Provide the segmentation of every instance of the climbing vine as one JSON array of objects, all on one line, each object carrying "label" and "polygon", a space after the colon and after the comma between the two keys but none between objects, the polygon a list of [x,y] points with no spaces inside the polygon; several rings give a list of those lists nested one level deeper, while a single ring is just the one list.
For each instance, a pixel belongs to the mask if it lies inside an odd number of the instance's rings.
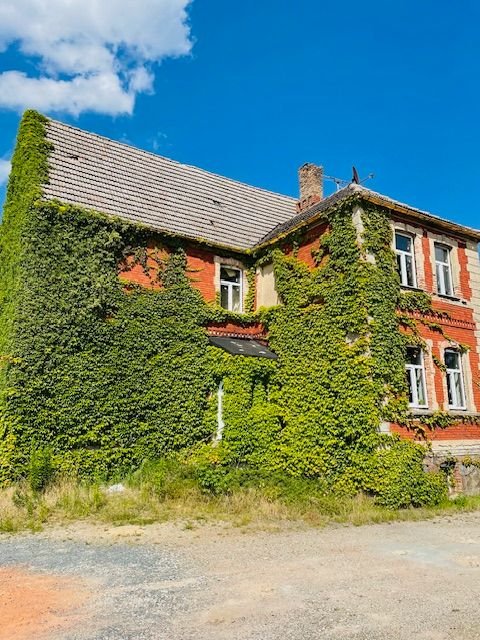
[{"label": "climbing vine", "polygon": [[[395,267],[387,211],[365,206],[360,219],[351,213],[358,204],[353,198],[327,212],[328,232],[321,237],[313,270],[297,259],[295,250],[287,256],[279,247],[249,257],[247,313],[240,316],[204,302],[187,277],[185,256],[179,239],[161,237],[166,254],[158,253],[153,280],[160,287],[149,289],[121,282],[118,271],[129,261],[151,270],[146,252],[149,231],[120,220],[61,203],[41,201],[41,184],[48,179],[48,145],[45,139],[45,119],[29,111],[21,124],[1,233],[0,300],[2,318],[1,349],[0,482],[24,473],[35,449],[48,446],[59,469],[90,475],[112,475],[138,465],[142,460],[185,449],[208,450],[217,467],[242,466],[319,479],[333,490],[350,493],[365,489],[387,506],[433,503],[441,499],[447,489],[442,475],[422,471],[424,448],[378,432],[381,421],[408,419],[408,408],[404,367],[406,341],[398,327],[417,302],[404,303]],[[231,355],[209,346],[204,327],[210,322],[237,321],[245,324],[261,320],[269,333],[269,345],[278,356],[276,361]],[[271,260],[282,305],[253,314],[255,266]],[[217,428],[219,382],[223,382],[223,437],[221,443],[211,444]]]}]

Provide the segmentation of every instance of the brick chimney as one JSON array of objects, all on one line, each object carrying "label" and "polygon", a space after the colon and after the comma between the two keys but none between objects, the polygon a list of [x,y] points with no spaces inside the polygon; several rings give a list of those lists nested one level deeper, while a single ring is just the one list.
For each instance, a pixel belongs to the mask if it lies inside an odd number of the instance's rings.
[{"label": "brick chimney", "polygon": [[297,205],[297,209],[299,212],[309,208],[309,207],[323,199],[323,167],[315,165],[311,163],[307,163],[299,168],[299,176],[300,196]]}]

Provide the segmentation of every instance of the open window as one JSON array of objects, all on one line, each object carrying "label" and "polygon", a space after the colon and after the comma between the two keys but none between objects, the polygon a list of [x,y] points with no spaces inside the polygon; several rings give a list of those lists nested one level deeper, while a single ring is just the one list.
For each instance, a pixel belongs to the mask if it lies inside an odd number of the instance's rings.
[{"label": "open window", "polygon": [[426,381],[423,350],[419,347],[407,347],[406,371],[409,396],[409,403],[411,407],[418,408],[427,408],[428,404],[426,390]]},{"label": "open window", "polygon": [[455,349],[446,349],[444,354],[448,399],[448,405],[450,409],[466,410],[466,406],[465,387],[464,382],[461,353]]},{"label": "open window", "polygon": [[222,307],[230,311],[241,313],[243,309],[243,273],[241,269],[225,265],[220,265],[220,303]]},{"label": "open window", "polygon": [[409,235],[397,232],[395,232],[395,250],[397,261],[397,267],[400,278],[401,285],[403,286],[416,288],[417,284],[416,279],[415,262],[413,237]]}]

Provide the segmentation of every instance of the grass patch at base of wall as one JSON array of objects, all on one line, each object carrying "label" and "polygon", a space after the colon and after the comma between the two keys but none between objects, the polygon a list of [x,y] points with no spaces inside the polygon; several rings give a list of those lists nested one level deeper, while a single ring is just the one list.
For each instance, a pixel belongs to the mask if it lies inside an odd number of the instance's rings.
[{"label": "grass patch at base of wall", "polygon": [[25,530],[38,531],[47,526],[83,520],[95,523],[144,525],[169,521],[196,523],[226,522],[234,526],[264,529],[276,528],[294,523],[319,527],[337,523],[360,525],[403,520],[421,520],[435,516],[480,509],[480,497],[461,496],[452,500],[446,499],[434,507],[390,509],[376,503],[374,498],[362,493],[353,496],[339,495],[328,491],[320,482],[277,475],[270,478],[247,473],[233,475],[227,487],[210,486],[204,472],[174,460],[161,460],[144,464],[140,469],[122,480],[123,491],[111,492],[102,482],[87,482],[72,478],[57,477],[38,492],[27,480],[0,490],[0,532],[11,533]]}]

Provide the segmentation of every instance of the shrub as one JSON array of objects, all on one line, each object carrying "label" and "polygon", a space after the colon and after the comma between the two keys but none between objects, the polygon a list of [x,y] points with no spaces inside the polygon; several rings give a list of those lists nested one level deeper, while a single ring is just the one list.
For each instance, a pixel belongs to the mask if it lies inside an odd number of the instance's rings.
[{"label": "shrub", "polygon": [[40,448],[32,451],[28,469],[28,482],[33,492],[40,492],[44,490],[53,478],[54,472],[54,467],[51,450],[48,448]]},{"label": "shrub", "polygon": [[375,495],[375,500],[379,505],[394,509],[410,507],[435,506],[447,497],[447,483],[445,474],[441,472],[425,472],[423,465],[425,450],[424,446],[404,441],[396,441],[393,445],[378,450],[373,460],[372,471],[368,489]]}]

